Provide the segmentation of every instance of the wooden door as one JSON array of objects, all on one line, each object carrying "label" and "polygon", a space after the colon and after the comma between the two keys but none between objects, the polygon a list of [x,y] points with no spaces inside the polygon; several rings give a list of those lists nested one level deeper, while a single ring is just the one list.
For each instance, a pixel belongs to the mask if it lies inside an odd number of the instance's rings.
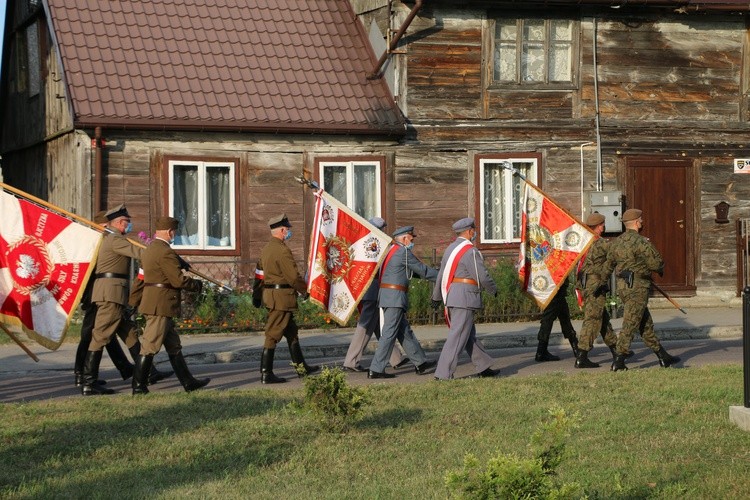
[{"label": "wooden door", "polygon": [[695,295],[695,240],[694,199],[693,164],[691,160],[675,160],[655,158],[641,159],[630,158],[627,162],[626,189],[626,208],[637,208],[643,211],[643,235],[649,238],[661,254],[665,262],[664,277],[654,275],[655,281],[661,288],[676,295],[687,296]]}]

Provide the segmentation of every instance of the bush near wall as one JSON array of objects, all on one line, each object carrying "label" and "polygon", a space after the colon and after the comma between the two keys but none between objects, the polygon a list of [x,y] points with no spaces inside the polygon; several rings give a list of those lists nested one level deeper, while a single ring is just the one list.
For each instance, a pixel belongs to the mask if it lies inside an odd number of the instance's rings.
[{"label": "bush near wall", "polygon": [[[232,332],[263,331],[267,313],[266,309],[252,307],[251,292],[247,287],[229,293],[221,292],[216,287],[208,286],[199,294],[184,293],[182,317],[177,321],[178,329],[183,333]],[[541,312],[536,303],[521,290],[514,264],[509,258],[487,260],[488,269],[498,288],[498,294],[494,296],[485,293],[483,297],[484,309],[476,314],[477,323],[495,322],[533,321],[539,319]],[[444,323],[442,308],[437,311],[432,309],[431,300],[433,284],[426,280],[412,278],[409,293],[410,305],[407,316],[412,325]],[[295,315],[296,323],[303,329],[315,328],[330,329],[341,327],[323,310],[309,301],[299,301],[299,308]],[[574,294],[574,288],[570,285],[568,299],[573,316],[580,315]],[[345,327],[352,328],[356,325],[357,317],[356,312]]]}]

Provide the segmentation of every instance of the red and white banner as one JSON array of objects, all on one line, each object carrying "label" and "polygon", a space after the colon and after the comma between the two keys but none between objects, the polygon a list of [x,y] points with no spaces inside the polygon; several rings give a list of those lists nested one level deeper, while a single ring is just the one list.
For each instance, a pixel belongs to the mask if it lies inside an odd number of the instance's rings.
[{"label": "red and white banner", "polygon": [[51,350],[57,349],[62,343],[73,312],[77,306],[95,264],[102,233],[28,201],[0,190],[0,306],[0,321],[6,325],[19,327],[32,339]]},{"label": "red and white banner", "polygon": [[374,278],[382,261],[391,238],[324,191],[320,189],[316,194],[316,208],[311,240],[311,248],[308,264],[310,269],[308,279],[308,290],[311,301],[323,307],[338,324],[345,325]]},{"label": "red and white banner", "polygon": [[575,266],[579,256],[587,251],[589,247],[594,241],[595,234],[565,210],[557,205],[533,184],[526,182],[523,207],[521,244],[518,265],[519,277],[524,291],[536,300],[540,307],[544,309],[557,291],[560,285]]}]

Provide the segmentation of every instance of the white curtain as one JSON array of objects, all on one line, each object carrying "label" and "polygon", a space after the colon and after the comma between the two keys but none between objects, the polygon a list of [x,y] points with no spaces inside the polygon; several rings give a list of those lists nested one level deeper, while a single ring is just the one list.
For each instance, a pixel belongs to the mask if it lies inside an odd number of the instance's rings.
[{"label": "white curtain", "polygon": [[232,246],[230,227],[231,217],[230,201],[231,199],[230,192],[230,171],[229,167],[206,167],[206,196],[208,221],[207,234],[209,246]]},{"label": "white curtain", "polygon": [[358,214],[367,219],[379,215],[377,211],[378,205],[377,179],[376,176],[377,170],[375,165],[356,165],[353,172],[354,182],[354,202],[351,208]]},{"label": "white curtain", "polygon": [[198,167],[195,165],[175,165],[173,173],[173,216],[181,222],[175,237],[175,245],[194,245],[198,244],[198,231],[199,227],[198,206],[199,187],[198,184]]},{"label": "white curtain", "polygon": [[483,179],[484,184],[483,217],[482,226],[483,230],[482,241],[500,240],[503,239],[504,217],[504,211],[505,189],[503,179],[503,168],[498,164],[485,163]]}]

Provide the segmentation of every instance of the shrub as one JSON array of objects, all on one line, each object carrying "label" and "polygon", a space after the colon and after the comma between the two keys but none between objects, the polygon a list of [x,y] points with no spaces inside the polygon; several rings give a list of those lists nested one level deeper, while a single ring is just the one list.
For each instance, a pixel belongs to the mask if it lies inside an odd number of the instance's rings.
[{"label": "shrub", "polygon": [[305,405],[319,416],[328,429],[340,432],[347,430],[350,425],[361,418],[364,406],[369,403],[369,397],[366,388],[355,388],[350,386],[343,371],[338,367],[331,368],[323,367],[320,375],[304,377]]},{"label": "shrub", "polygon": [[565,442],[578,419],[577,414],[569,418],[561,408],[554,408],[549,411],[551,419],[541,425],[531,438],[530,446],[535,457],[531,458],[520,457],[514,454],[500,454],[489,459],[484,469],[481,468],[479,461],[474,455],[469,454],[465,456],[463,470],[456,472],[449,472],[445,478],[446,484],[456,498],[475,499],[534,499],[541,498],[552,499],[581,498],[583,494],[582,488],[576,483],[557,484],[554,478],[556,469],[564,456]]}]

